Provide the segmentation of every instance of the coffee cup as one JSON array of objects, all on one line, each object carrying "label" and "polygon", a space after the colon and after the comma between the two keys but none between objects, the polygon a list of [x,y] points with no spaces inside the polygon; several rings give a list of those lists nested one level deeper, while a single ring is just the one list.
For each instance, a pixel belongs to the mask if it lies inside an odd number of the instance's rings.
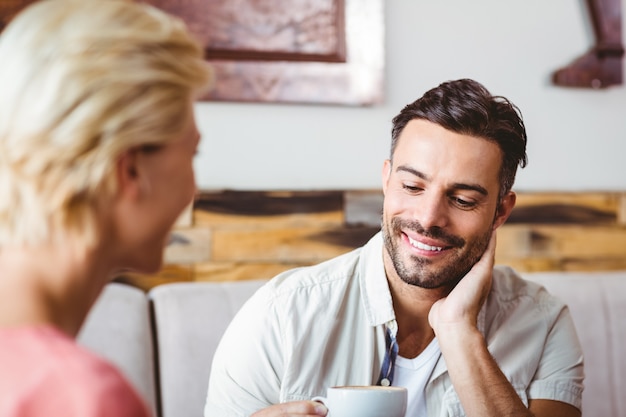
[{"label": "coffee cup", "polygon": [[407,402],[407,388],[390,386],[335,386],[327,389],[327,393],[326,397],[314,397],[312,401],[317,401],[323,403],[329,410],[327,417],[405,417]]}]

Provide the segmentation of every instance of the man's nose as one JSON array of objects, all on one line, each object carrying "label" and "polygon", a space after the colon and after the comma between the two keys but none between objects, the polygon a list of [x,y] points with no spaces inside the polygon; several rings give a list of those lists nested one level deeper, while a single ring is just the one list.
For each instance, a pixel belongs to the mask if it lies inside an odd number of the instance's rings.
[{"label": "man's nose", "polygon": [[449,217],[449,206],[447,197],[438,193],[433,192],[429,193],[424,193],[416,204],[414,211],[414,218],[419,221],[423,228],[427,230],[433,227],[437,227],[442,228],[448,225]]}]

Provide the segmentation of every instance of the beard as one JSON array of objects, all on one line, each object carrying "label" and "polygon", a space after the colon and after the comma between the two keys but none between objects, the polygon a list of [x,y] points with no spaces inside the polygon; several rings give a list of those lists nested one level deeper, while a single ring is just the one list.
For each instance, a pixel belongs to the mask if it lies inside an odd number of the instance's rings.
[{"label": "beard", "polygon": [[[425,230],[418,221],[406,221],[394,216],[388,223],[383,216],[382,230],[385,249],[389,255],[397,274],[405,283],[427,289],[446,287],[453,288],[469,271],[480,258],[488,246],[492,232],[491,227],[468,243],[461,237],[449,234],[439,227],[433,227]],[[401,250],[401,240],[402,230],[410,230],[423,236],[445,242],[446,250],[451,252],[442,266],[434,266],[432,260],[405,253]]]}]

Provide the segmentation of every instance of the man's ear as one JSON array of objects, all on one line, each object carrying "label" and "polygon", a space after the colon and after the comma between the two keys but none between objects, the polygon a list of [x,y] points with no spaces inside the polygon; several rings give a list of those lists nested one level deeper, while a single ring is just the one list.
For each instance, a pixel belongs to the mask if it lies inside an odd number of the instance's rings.
[{"label": "man's ear", "polygon": [[516,199],[516,195],[514,192],[510,191],[502,198],[497,208],[494,223],[493,229],[495,230],[500,226],[507,220],[513,209],[515,205]]},{"label": "man's ear", "polygon": [[384,162],[382,169],[382,186],[383,194],[386,194],[387,189],[389,180],[391,175],[392,164],[391,160],[387,159]]},{"label": "man's ear", "polygon": [[139,164],[139,151],[135,149],[128,149],[117,158],[115,170],[118,184],[118,194],[133,197],[139,197],[141,192],[141,182]]}]

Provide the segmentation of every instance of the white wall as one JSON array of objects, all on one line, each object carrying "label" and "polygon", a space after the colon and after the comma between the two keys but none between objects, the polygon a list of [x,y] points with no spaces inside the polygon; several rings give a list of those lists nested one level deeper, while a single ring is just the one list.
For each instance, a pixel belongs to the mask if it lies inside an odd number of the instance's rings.
[{"label": "white wall", "polygon": [[[200,103],[196,106],[199,127],[204,137],[196,163],[199,188],[205,189],[274,190],[348,189],[379,188],[382,162],[388,155],[391,118],[406,104],[445,80],[468,77],[482,82],[492,93],[506,96],[521,108],[529,136],[529,165],[518,173],[516,189],[523,191],[553,191],[626,190],[626,84],[603,90],[571,89],[553,86],[550,81],[551,72],[569,63],[593,45],[594,38],[585,0],[534,0],[514,1],[492,0],[386,0],[386,76],[385,102],[369,109],[335,106],[228,103]],[[622,14],[626,16],[626,0],[622,0]]]}]

